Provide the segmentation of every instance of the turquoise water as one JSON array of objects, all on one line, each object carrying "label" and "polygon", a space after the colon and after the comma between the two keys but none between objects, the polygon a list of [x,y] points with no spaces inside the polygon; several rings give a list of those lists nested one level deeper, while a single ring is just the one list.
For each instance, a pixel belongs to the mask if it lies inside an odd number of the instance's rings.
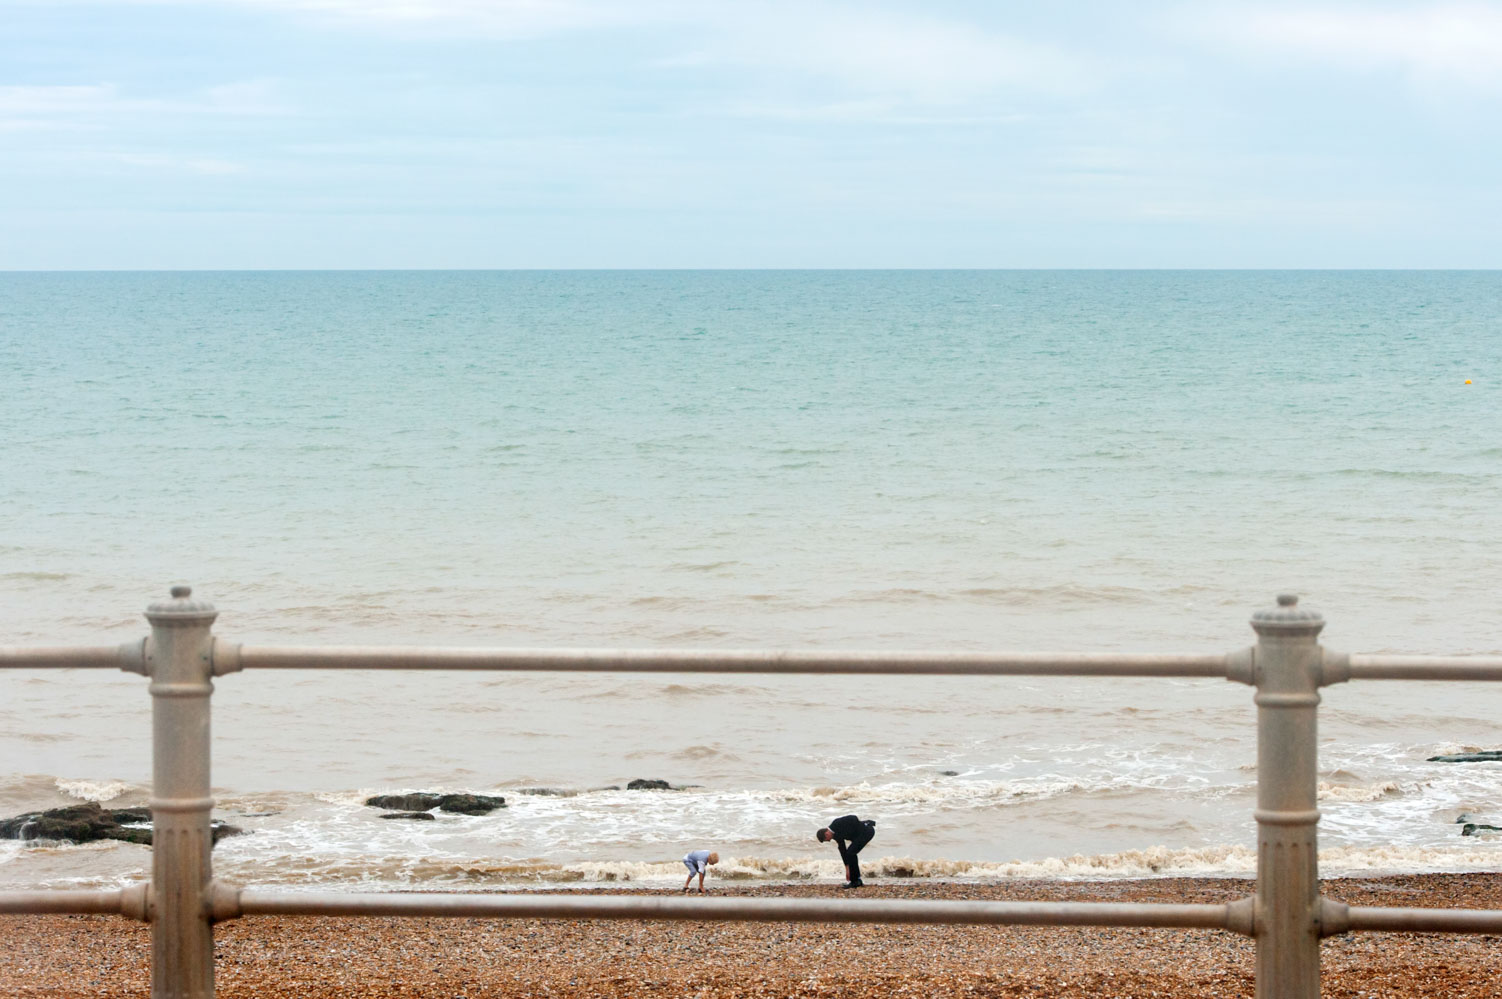
[{"label": "turquoise water", "polygon": [[[920,647],[1207,652],[1250,645],[1249,614],[1289,589],[1326,614],[1328,643],[1348,651],[1501,652],[1502,275],[1494,272],[757,272],[0,273],[0,644],[101,643],[141,636],[140,608],[182,580],[222,609],[217,632],[235,640],[476,644]],[[722,684],[711,698],[670,678],[517,680],[503,732],[460,716],[474,680],[307,676],[223,680],[216,780],[228,793],[333,794],[427,783],[504,791],[528,780],[582,788],[642,775],[702,783],[745,832],[738,851],[768,858],[829,807],[889,813],[882,830],[912,856],[1038,863],[1063,854],[1163,848],[1215,857],[1246,839],[1251,735],[1246,692],[1219,686],[825,684],[783,695],[759,680]],[[1428,774],[1419,764],[1433,750],[1499,739],[1497,692],[1387,688],[1366,700],[1332,701],[1327,841],[1355,849],[1428,850],[1453,839],[1452,810],[1502,808],[1502,793],[1482,779]],[[99,746],[78,719],[143,731],[147,699],[131,677],[0,677],[0,807],[16,810],[80,796],[145,794],[145,745]],[[506,850],[507,860],[649,862],[659,841],[721,834],[711,814],[685,832],[677,807],[572,855],[554,840],[574,812],[550,812]],[[380,741],[286,715],[288,701],[387,729]],[[373,835],[318,811],[304,851]],[[443,852],[427,841],[383,847],[381,870]],[[953,796],[931,783],[940,767],[964,774]],[[1205,731],[1234,731],[1220,750],[1202,746]],[[286,745],[265,747],[264,727],[280,728]]]},{"label": "turquoise water", "polygon": [[1502,497],[1502,277],[1494,273],[1270,272],[421,272],[0,275],[0,439],[4,628],[17,639],[85,637],[128,617],[167,580],[185,578],[246,614],[250,628],[540,640],[883,643],[1046,644],[1197,643],[1286,587],[1301,590],[1365,648],[1499,650],[1502,640],[1490,615]]}]

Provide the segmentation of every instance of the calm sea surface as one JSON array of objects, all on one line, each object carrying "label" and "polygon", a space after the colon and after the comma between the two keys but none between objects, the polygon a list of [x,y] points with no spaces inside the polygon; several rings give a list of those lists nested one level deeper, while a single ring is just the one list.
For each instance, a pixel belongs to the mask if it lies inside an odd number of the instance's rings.
[{"label": "calm sea surface", "polygon": [[[144,607],[181,581],[220,608],[217,635],[262,643],[868,648],[1222,652],[1252,644],[1248,616],[1288,589],[1327,616],[1325,643],[1350,652],[1502,653],[1502,273],[1421,272],[427,272],[0,274],[0,645],[107,644],[142,637]],[[628,878],[669,884],[688,849],[718,848],[730,876],[836,876],[839,858],[811,836],[817,825],[851,810],[880,821],[868,868],[951,877],[1250,872],[1254,865],[1252,692],[1222,681],[303,673],[225,676],[214,694],[216,814],[253,832],[216,848],[216,868],[237,881],[446,887]],[[1368,683],[1327,689],[1321,719],[1321,843],[1331,871],[1496,868],[1502,840],[1459,836],[1458,815],[1502,826],[1502,765],[1427,764],[1437,752],[1502,746],[1502,688]],[[121,808],[149,797],[149,699],[142,678],[100,670],[0,673],[0,817],[90,798]],[[129,845],[66,847],[0,841],[0,886],[118,884],[149,868],[149,851]],[[407,788],[503,793],[511,806],[490,816],[383,822],[363,797]],[[674,793],[601,790],[639,776],[698,786]]]}]

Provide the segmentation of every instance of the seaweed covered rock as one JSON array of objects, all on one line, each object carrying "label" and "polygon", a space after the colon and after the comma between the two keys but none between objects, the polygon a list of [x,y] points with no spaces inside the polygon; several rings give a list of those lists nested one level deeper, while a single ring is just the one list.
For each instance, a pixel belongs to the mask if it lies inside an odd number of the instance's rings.
[{"label": "seaweed covered rock", "polygon": [[673,788],[669,782],[659,779],[642,779],[638,778],[630,781],[625,787],[629,790],[672,790]]},{"label": "seaweed covered rock", "polygon": [[1439,755],[1427,758],[1427,762],[1465,763],[1472,762],[1502,762],[1502,750],[1490,750],[1470,753],[1466,753]]},{"label": "seaweed covered rock", "polygon": [[379,795],[366,799],[365,805],[402,812],[424,811],[437,807],[443,796],[437,793],[423,792],[395,795]]},{"label": "seaweed covered rock", "polygon": [[[153,840],[153,829],[139,827],[152,822],[151,810],[143,807],[106,810],[93,801],[78,805],[25,814],[6,820],[0,820],[0,838],[28,840],[44,840],[82,843],[111,839],[150,846]],[[228,836],[243,834],[243,829],[214,820],[211,824],[212,844]]]},{"label": "seaweed covered rock", "polygon": [[504,797],[468,794],[442,794],[435,792],[415,792],[401,795],[379,795],[366,799],[365,805],[385,809],[391,814],[382,817],[393,817],[398,814],[406,815],[428,812],[435,808],[448,813],[472,815],[482,815],[506,806]]},{"label": "seaweed covered rock", "polygon": [[482,815],[506,806],[504,797],[466,794],[443,795],[438,804],[439,810],[444,812],[471,815]]},{"label": "seaweed covered rock", "polygon": [[[110,839],[149,844],[151,840],[151,830],[125,827],[122,822],[150,821],[149,811],[142,809],[119,810],[123,818],[116,818],[115,813],[104,810],[97,802],[88,803],[40,812],[28,813],[0,822],[0,838],[31,840],[51,840],[81,843]],[[138,816],[140,812],[146,812],[144,818]]]}]

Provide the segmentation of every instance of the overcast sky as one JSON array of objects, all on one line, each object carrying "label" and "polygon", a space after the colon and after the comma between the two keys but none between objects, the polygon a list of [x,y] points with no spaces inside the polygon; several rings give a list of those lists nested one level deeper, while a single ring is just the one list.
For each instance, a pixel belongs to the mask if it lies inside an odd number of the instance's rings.
[{"label": "overcast sky", "polygon": [[1069,267],[1502,267],[1502,3],[800,2],[633,0],[210,0],[176,2],[0,0],[0,268]]}]

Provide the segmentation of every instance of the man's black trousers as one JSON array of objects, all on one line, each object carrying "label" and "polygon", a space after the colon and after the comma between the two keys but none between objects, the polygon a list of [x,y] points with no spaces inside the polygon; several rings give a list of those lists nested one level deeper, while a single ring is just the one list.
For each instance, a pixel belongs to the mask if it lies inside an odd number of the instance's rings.
[{"label": "man's black trousers", "polygon": [[862,824],[861,832],[847,844],[842,840],[838,843],[842,860],[849,870],[849,875],[851,882],[858,882],[862,880],[859,866],[858,853],[874,836],[875,823],[871,820],[864,820]]}]

